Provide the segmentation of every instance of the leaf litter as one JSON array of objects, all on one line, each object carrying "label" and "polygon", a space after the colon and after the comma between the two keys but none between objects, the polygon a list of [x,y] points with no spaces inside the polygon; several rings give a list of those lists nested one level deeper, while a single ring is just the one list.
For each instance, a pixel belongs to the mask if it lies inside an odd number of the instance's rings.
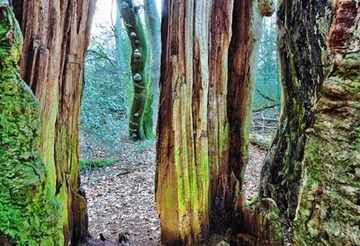
[{"label": "leaf litter", "polygon": [[[129,140],[123,139],[122,141],[123,147],[121,152],[115,155],[111,155],[103,152],[98,148],[95,152],[97,158],[115,158],[117,161],[115,165],[93,170],[83,170],[81,173],[81,186],[85,189],[88,205],[89,231],[92,237],[84,246],[99,245],[105,246],[122,245],[135,245],[154,246],[161,245],[160,240],[160,224],[155,205],[155,142],[149,142],[145,147]],[[245,174],[245,181],[246,199],[248,203],[257,193],[260,176],[260,172],[265,153],[265,151],[254,145],[250,145],[250,161]],[[82,158],[89,158],[86,153],[82,153]]]}]

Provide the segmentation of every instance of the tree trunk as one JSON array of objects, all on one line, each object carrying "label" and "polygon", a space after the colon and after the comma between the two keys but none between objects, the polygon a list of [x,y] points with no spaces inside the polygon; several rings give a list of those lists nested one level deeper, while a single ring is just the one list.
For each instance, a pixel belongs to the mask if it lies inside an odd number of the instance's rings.
[{"label": "tree trunk", "polygon": [[20,58],[22,42],[21,32],[12,10],[7,0],[0,0],[0,110],[0,215],[0,245],[63,245],[64,239],[62,234],[61,213],[61,205],[54,193],[54,188],[51,184],[47,170],[40,156],[40,148],[39,143],[40,109],[37,101],[28,86],[20,79],[20,71],[17,65]]},{"label": "tree trunk", "polygon": [[131,62],[131,66],[132,78],[134,86],[134,94],[131,109],[129,126],[130,138],[134,140],[139,140],[148,139],[153,137],[153,129],[151,107],[152,98],[151,89],[150,90],[146,70],[146,61],[148,54],[148,47],[145,32],[138,11],[138,6],[133,5],[132,0],[117,0],[118,7],[120,10],[128,35],[132,49]]},{"label": "tree trunk", "polygon": [[44,161],[49,170],[49,178],[52,187],[63,204],[62,222],[66,246],[70,242],[75,246],[87,236],[86,201],[84,194],[80,189],[80,181],[78,164],[79,154],[79,112],[83,83],[83,65],[85,52],[88,44],[91,22],[95,7],[95,0],[90,0],[50,2],[44,0],[38,1],[18,0],[14,3],[24,36],[23,52],[20,64],[22,76],[34,92],[41,104],[41,148]]},{"label": "tree trunk", "polygon": [[130,62],[129,64],[130,56],[130,43],[128,39],[123,37],[123,29],[124,25],[122,20],[121,15],[119,8],[116,8],[116,21],[114,29],[115,41],[116,39],[117,61],[118,67],[120,74],[124,76],[129,77],[128,74],[130,70]]},{"label": "tree trunk", "polygon": [[[223,233],[230,227],[232,222],[236,222],[233,217],[240,211],[244,201],[244,193],[243,189],[245,168],[248,162],[249,156],[248,149],[253,97],[257,64],[257,57],[261,35],[261,27],[262,17],[271,15],[274,10],[274,5],[272,1],[234,1],[231,30],[232,35],[228,53],[228,71],[227,94],[219,90],[219,95],[223,94],[227,97],[219,100],[225,102],[227,113],[223,113],[224,108],[218,110],[218,114],[223,115],[219,119],[228,118],[228,133],[225,132],[219,135],[223,140],[214,140],[224,146],[224,139],[227,143],[226,147],[228,154],[221,159],[219,168],[212,164],[212,194],[211,199],[212,205],[211,209],[212,217],[212,229],[216,232]],[[215,22],[227,19],[219,15],[219,17],[212,17],[213,22],[212,24],[213,36],[215,40],[219,34],[217,33],[227,29],[230,22],[219,30],[219,24]],[[218,71],[211,69],[214,74],[215,81],[219,81],[215,74],[221,75]],[[208,119],[211,121],[218,116],[214,115]],[[225,3],[221,2],[218,7],[226,5]],[[216,48],[212,51],[216,54]],[[220,61],[215,61],[216,65]]]},{"label": "tree trunk", "polygon": [[[160,103],[158,127],[157,160],[157,181],[156,200],[162,228],[162,241],[169,244],[176,242],[180,244],[198,243],[201,238],[206,239],[208,232],[225,233],[235,221],[236,212],[242,205],[241,195],[243,180],[243,174],[246,164],[249,126],[254,78],[254,70],[256,66],[257,43],[261,37],[259,28],[262,16],[273,12],[272,2],[263,1],[250,3],[246,1],[189,1],[185,3],[169,2],[165,7],[162,23],[163,43],[160,88]],[[239,138],[243,139],[239,145],[235,140]]]},{"label": "tree trunk", "polygon": [[266,156],[261,175],[260,197],[265,198],[272,198],[276,203],[282,215],[288,220],[293,220],[298,202],[298,197],[304,150],[307,129],[311,126],[313,119],[313,108],[314,102],[318,96],[324,76],[324,68],[326,56],[325,45],[327,33],[329,29],[329,1],[303,1],[281,0],[279,4],[278,17],[278,29],[279,35],[278,40],[281,80],[283,89],[282,110],[278,130],[271,146]]},{"label": "tree trunk", "polygon": [[327,43],[331,56],[329,62],[331,66],[330,72],[323,84],[320,97],[315,107],[313,123],[308,131],[303,164],[301,191],[299,197],[299,204],[294,225],[295,245],[357,245],[360,241],[360,229],[359,225],[360,217],[359,207],[360,203],[360,51],[359,47],[360,5],[359,1],[353,0],[339,0],[336,4],[336,14],[332,23]]},{"label": "tree trunk", "polygon": [[207,238],[209,227],[208,205],[209,201],[209,178],[207,117],[209,70],[208,64],[209,56],[209,19],[211,12],[212,1],[206,0],[190,1],[163,1],[164,13],[162,17],[162,57],[160,87],[160,101],[158,125],[157,157],[156,201],[162,229],[161,239],[164,244],[171,245],[193,245]]},{"label": "tree trunk", "polygon": [[160,67],[161,44],[160,25],[160,16],[158,12],[156,4],[156,0],[144,0],[145,19],[148,36],[150,47],[150,60],[148,63],[148,74],[149,88],[151,88],[152,95],[153,99],[151,101],[152,105],[147,106],[152,108],[152,118],[148,116],[145,116],[145,120],[149,120],[149,124],[153,125],[153,123],[156,123],[158,111],[159,97],[159,89]]}]

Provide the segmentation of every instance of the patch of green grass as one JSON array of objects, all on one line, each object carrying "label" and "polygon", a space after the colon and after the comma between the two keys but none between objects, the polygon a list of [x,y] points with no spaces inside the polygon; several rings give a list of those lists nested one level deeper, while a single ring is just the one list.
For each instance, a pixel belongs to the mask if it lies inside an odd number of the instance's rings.
[{"label": "patch of green grass", "polygon": [[112,158],[104,158],[106,159],[88,160],[80,159],[79,163],[79,167],[81,171],[86,170],[93,170],[97,168],[102,168],[116,164],[116,160]]}]

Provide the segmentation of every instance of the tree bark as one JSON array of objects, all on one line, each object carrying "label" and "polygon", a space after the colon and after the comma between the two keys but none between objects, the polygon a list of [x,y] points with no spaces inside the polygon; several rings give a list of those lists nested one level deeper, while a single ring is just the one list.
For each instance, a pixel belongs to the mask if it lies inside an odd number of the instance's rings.
[{"label": "tree bark", "polygon": [[[157,184],[156,199],[162,227],[162,241],[171,244],[175,242],[179,244],[198,243],[202,237],[206,240],[209,230],[216,233],[225,233],[236,220],[237,213],[242,204],[242,194],[243,174],[246,164],[249,126],[254,78],[254,70],[256,66],[257,42],[261,39],[258,27],[261,23],[261,16],[271,14],[274,9],[270,1],[235,1],[189,1],[185,3],[166,3],[162,23],[162,39],[163,43],[160,88],[160,103],[158,127],[157,158]],[[234,140],[239,137],[243,140],[240,144]]]},{"label": "tree bark", "polygon": [[208,209],[209,197],[208,135],[207,128],[208,82],[209,78],[208,54],[209,42],[209,18],[211,14],[212,1],[205,0],[191,1],[164,1],[162,21],[162,62],[161,67],[159,116],[157,129],[157,163],[156,196],[157,209],[160,217],[162,231],[161,238],[163,243],[169,245],[192,245],[198,243],[207,238],[209,227],[209,220]]},{"label": "tree bark", "polygon": [[130,134],[130,138],[134,140],[153,139],[152,108],[151,110],[152,96],[149,86],[148,78],[146,72],[146,62],[148,55],[148,46],[145,33],[138,11],[137,6],[133,5],[132,0],[118,0],[117,3],[121,13],[130,42],[132,50],[131,61],[131,66],[132,78],[134,86],[134,94],[131,107],[129,127]]},{"label": "tree bark", "polygon": [[[211,57],[222,49],[215,45],[229,47],[224,54],[228,54],[228,60],[219,57],[221,61],[215,60],[210,73],[210,80],[214,79],[213,84],[217,83],[220,89],[214,91],[213,98],[219,98],[210,100],[217,102],[219,108],[215,112],[210,112],[209,125],[217,125],[216,121],[222,122],[227,119],[226,125],[220,126],[221,135],[218,130],[210,133],[211,145],[210,151],[221,152],[222,157],[213,159],[215,163],[211,163],[212,173],[211,172],[212,182],[211,207],[212,229],[218,233],[223,233],[230,228],[232,223],[236,223],[235,215],[241,210],[244,200],[243,184],[244,180],[244,174],[249,157],[248,149],[253,97],[257,64],[257,57],[261,35],[261,27],[262,17],[271,15],[275,9],[272,1],[234,1],[232,10],[231,3],[219,1],[214,9],[212,20],[212,35],[214,48],[211,52]],[[230,44],[228,35],[225,42],[217,43],[217,39],[222,36],[221,32],[225,33],[232,33]],[[231,13],[227,16],[221,16],[223,13],[216,10],[221,7],[229,8],[225,13]],[[217,65],[223,63],[229,68],[223,69]],[[209,106],[210,110],[217,103],[212,102]],[[225,76],[219,71],[228,72]],[[226,90],[220,87],[226,85]],[[232,15],[232,20],[227,20]],[[218,81],[224,81],[223,85]]]},{"label": "tree bark", "polygon": [[330,24],[329,19],[331,15],[328,1],[301,1],[283,0],[279,2],[278,19],[278,42],[280,65],[280,73],[283,91],[282,100],[282,110],[278,130],[265,159],[261,174],[261,180],[260,197],[265,198],[272,198],[276,202],[281,214],[289,221],[294,220],[298,199],[306,134],[306,130],[311,126],[313,119],[313,108],[314,102],[319,95],[321,85],[324,79],[324,70],[326,55],[325,43]]},{"label": "tree bark", "polygon": [[336,14],[332,23],[327,43],[331,56],[328,62],[331,66],[330,72],[323,83],[320,97],[315,106],[313,123],[307,132],[307,139],[304,156],[299,204],[294,225],[294,236],[296,245],[357,245],[360,241],[360,229],[359,225],[360,217],[359,207],[360,203],[360,50],[359,46],[360,34],[359,30],[360,22],[360,2],[353,0],[338,0],[335,7]]},{"label": "tree bark", "polygon": [[[144,0],[145,19],[148,36],[150,47],[150,58],[148,64],[148,74],[149,88],[151,88],[152,95],[153,99],[151,100],[152,104],[147,107],[152,107],[152,119],[150,115],[145,117],[145,119],[149,120],[149,123],[152,127],[154,123],[156,123],[157,119],[159,100],[159,90],[160,68],[161,45],[160,24],[160,16],[158,12],[155,0]],[[148,103],[150,103],[150,99]]]},{"label": "tree bark", "polygon": [[88,44],[91,23],[96,1],[90,0],[51,2],[43,0],[39,1],[17,0],[14,4],[24,37],[23,51],[20,63],[22,76],[34,92],[41,104],[41,148],[44,161],[49,170],[49,179],[52,187],[62,203],[63,210],[61,218],[66,245],[70,242],[75,246],[87,236],[86,199],[80,188],[80,181],[78,164],[79,154],[79,112],[83,83],[83,65],[85,52]]},{"label": "tree bark", "polygon": [[20,71],[17,65],[20,58],[22,43],[21,32],[13,12],[7,0],[0,0],[0,115],[0,206],[0,245],[63,245],[64,239],[62,234],[61,213],[61,203],[56,197],[45,165],[40,156],[39,134],[40,118],[40,108],[38,103],[30,89],[20,77]]}]

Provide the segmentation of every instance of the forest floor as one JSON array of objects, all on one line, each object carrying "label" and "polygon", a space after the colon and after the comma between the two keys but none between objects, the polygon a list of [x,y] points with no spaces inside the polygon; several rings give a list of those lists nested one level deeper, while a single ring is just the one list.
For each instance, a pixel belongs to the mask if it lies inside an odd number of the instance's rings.
[{"label": "forest floor", "polygon": [[[110,246],[117,245],[136,245],[151,246],[160,245],[160,226],[158,217],[155,206],[154,180],[155,176],[155,143],[149,142],[145,144],[135,143],[126,139],[121,139],[122,149],[118,154],[109,156],[110,155],[99,150],[95,150],[96,158],[113,158],[117,161],[115,165],[102,168],[97,168],[93,170],[83,170],[81,176],[81,183],[86,192],[88,203],[89,230],[92,238],[88,243],[82,244],[87,246],[96,245]],[[250,162],[246,171],[245,182],[246,198],[249,202],[255,195],[258,188],[261,165],[264,159],[265,151],[254,145],[250,145]],[[95,158],[85,151],[82,152],[82,158]]]}]

